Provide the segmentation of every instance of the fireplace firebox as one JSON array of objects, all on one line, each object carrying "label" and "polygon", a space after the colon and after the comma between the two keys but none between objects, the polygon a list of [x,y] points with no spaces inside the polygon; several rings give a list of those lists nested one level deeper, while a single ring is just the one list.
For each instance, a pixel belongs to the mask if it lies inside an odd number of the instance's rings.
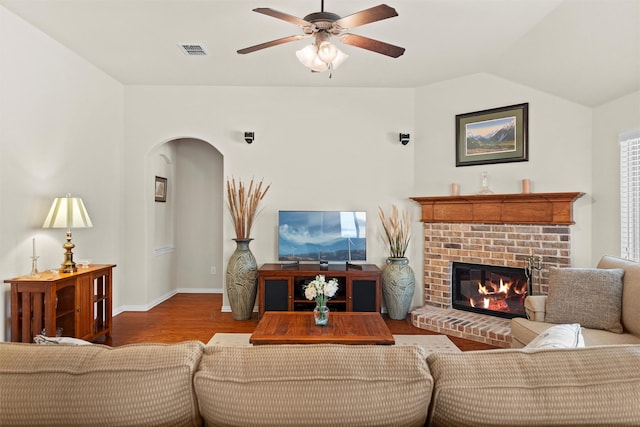
[{"label": "fireplace firebox", "polygon": [[452,298],[452,308],[505,318],[526,317],[524,306],[524,300],[530,292],[530,284],[525,269],[493,265],[452,262],[451,270]]}]

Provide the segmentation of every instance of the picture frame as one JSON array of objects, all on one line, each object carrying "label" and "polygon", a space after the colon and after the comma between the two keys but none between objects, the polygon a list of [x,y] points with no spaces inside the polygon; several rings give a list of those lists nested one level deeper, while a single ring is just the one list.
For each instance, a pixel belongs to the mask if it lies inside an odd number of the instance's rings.
[{"label": "picture frame", "polygon": [[513,105],[456,115],[456,167],[514,162],[528,161],[528,103]]},{"label": "picture frame", "polygon": [[167,178],[156,176],[155,179],[155,192],[154,190],[155,198],[155,202],[166,202],[167,192]]}]

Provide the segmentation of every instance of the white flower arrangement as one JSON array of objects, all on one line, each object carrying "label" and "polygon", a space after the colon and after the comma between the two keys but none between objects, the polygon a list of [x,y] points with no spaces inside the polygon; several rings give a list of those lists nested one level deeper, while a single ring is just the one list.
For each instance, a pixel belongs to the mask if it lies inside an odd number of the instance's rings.
[{"label": "white flower arrangement", "polygon": [[331,279],[327,282],[324,275],[317,275],[314,280],[304,286],[305,297],[309,300],[315,299],[318,306],[326,306],[327,299],[335,296],[338,289],[338,282],[336,278]]}]

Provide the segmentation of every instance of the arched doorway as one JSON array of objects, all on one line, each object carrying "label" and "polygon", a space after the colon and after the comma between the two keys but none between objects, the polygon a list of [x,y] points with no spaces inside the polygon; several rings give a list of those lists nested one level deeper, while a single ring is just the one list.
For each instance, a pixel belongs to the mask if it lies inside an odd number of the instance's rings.
[{"label": "arched doorway", "polygon": [[164,202],[154,202],[150,238],[153,256],[148,266],[147,301],[159,302],[178,292],[223,292],[223,247],[222,243],[224,203],[223,155],[207,141],[191,138],[181,138],[169,141],[155,148],[149,153],[148,164],[150,175],[167,178],[167,196]]}]

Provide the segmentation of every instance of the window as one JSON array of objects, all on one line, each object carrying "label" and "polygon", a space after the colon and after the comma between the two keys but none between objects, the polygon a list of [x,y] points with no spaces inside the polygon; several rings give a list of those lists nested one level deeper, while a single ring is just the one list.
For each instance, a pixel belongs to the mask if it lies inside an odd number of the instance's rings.
[{"label": "window", "polygon": [[640,130],[620,135],[621,182],[621,253],[622,257],[640,262]]}]

